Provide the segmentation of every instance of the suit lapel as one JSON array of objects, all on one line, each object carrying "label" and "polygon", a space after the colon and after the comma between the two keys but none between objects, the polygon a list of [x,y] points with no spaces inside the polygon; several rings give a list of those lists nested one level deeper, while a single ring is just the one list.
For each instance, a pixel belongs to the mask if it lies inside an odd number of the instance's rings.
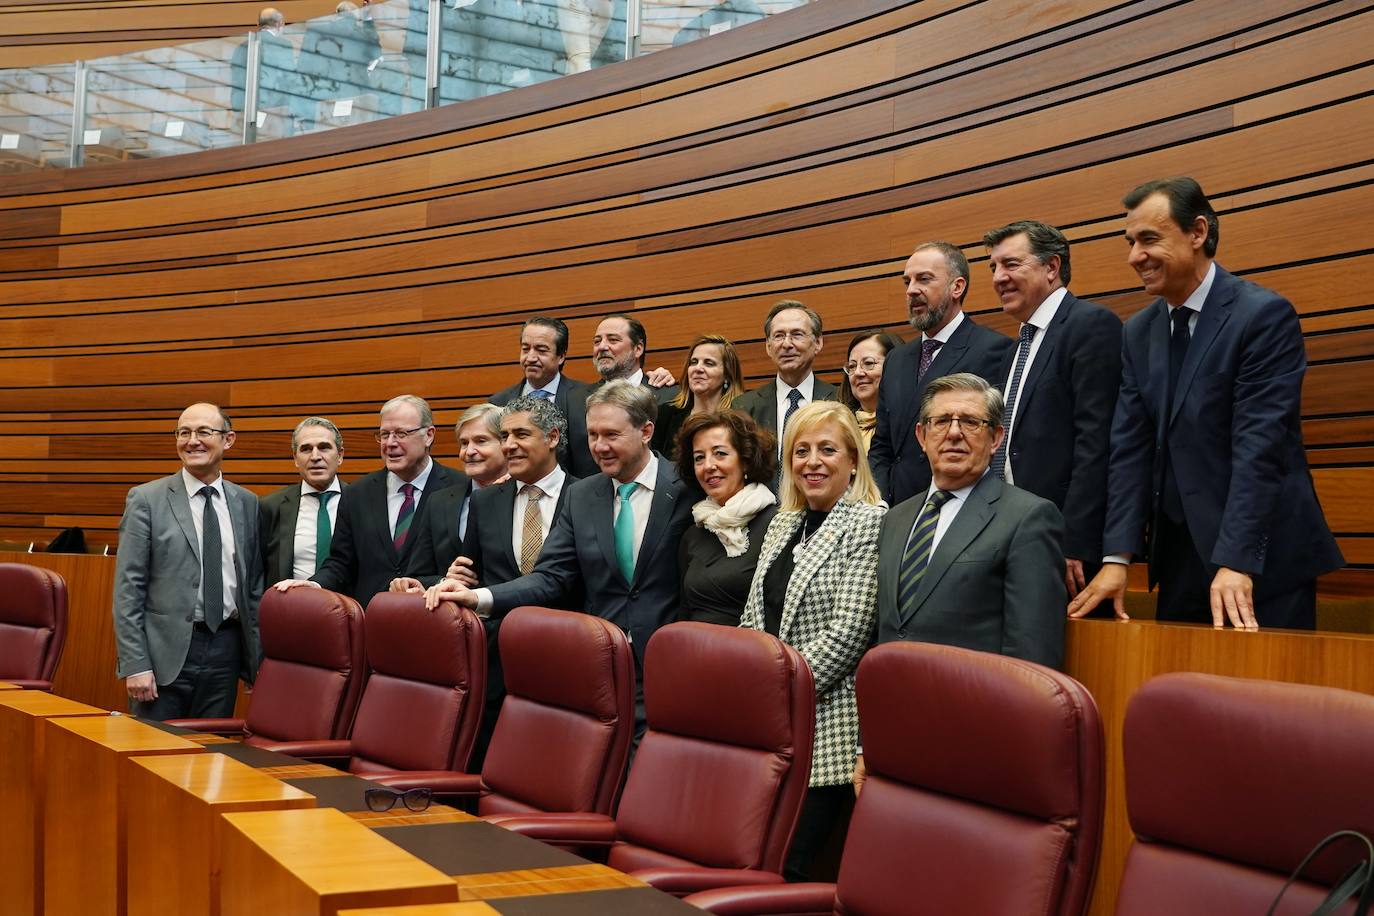
[{"label": "suit lapel", "polygon": [[519,571],[519,562],[514,552],[513,539],[513,519],[519,483],[513,479],[501,485],[494,503],[501,508],[497,513],[497,518],[493,520],[484,519],[482,523],[484,528],[489,524],[492,528],[502,547],[503,553],[512,570]]},{"label": "suit lapel", "polygon": [[1170,424],[1173,420],[1186,397],[1198,368],[1217,335],[1230,316],[1230,307],[1235,291],[1230,275],[1217,266],[1213,284],[1197,320],[1178,379],[1178,387],[1168,415]]},{"label": "suit lapel", "polygon": [[1154,311],[1149,332],[1149,354],[1148,387],[1142,394],[1144,400],[1153,405],[1156,422],[1156,445],[1162,445],[1169,415],[1169,406],[1166,402],[1168,395],[1170,328],[1166,302],[1158,298],[1152,307]]},{"label": "suit lapel", "polygon": [[[1052,361],[1055,348],[1064,331],[1064,327],[1076,302],[1072,294],[1066,293],[1053,320],[1045,330],[1045,336],[1036,352],[1035,359],[1021,382],[1016,399],[1016,411],[1018,416],[1025,416],[1026,409],[1035,394],[1037,384]],[[994,385],[1006,385],[1006,377],[1002,379],[992,380]],[[1014,366],[1016,351],[1014,347],[1010,355]]]},{"label": "suit lapel", "polygon": [[[277,520],[276,542],[278,555],[276,559],[289,574],[294,574],[294,545],[295,531],[298,519],[301,495],[300,485],[297,484],[288,489],[282,501],[282,507]],[[324,505],[320,506],[321,511],[325,511]]]},{"label": "suit lapel", "polygon": [[990,474],[984,476],[969,494],[959,512],[944,534],[930,559],[910,608],[906,610],[903,620],[915,614],[933,591],[952,564],[984,529],[993,517],[995,502],[1000,498],[1003,482]]},{"label": "suit lapel", "polygon": [[235,543],[235,568],[241,600],[246,600],[247,593],[246,542],[249,521],[246,502],[236,489],[232,489],[226,480],[225,485],[225,493],[229,508]]},{"label": "suit lapel", "polygon": [[758,396],[761,400],[760,413],[760,425],[772,430],[777,430],[778,426],[777,405],[777,383],[776,378],[760,388]]},{"label": "suit lapel", "polygon": [[592,527],[608,569],[612,570],[624,582],[624,577],[615,553],[613,515],[614,483],[610,477],[604,474],[599,474],[596,486],[592,488],[593,504],[590,508]]},{"label": "suit lapel", "polygon": [[812,403],[816,402],[837,399],[837,387],[818,378],[813,380],[813,392]]},{"label": "suit lapel", "polygon": [[167,494],[168,505],[170,510],[183,532],[194,555],[200,562],[200,548],[196,535],[188,498],[181,473],[179,472],[169,479]]},{"label": "suit lapel", "polygon": [[654,491],[644,536],[635,564],[635,579],[639,580],[652,561],[658,545],[665,533],[674,510],[677,497],[677,479],[669,463],[664,458],[659,458]]},{"label": "suit lapel", "polygon": [[[886,534],[880,546],[880,568],[882,572],[879,583],[879,607],[893,607],[896,622],[900,624],[902,618],[901,609],[897,606],[898,583],[904,552],[917,514],[924,505],[923,501],[912,499],[899,504],[888,513],[886,524]],[[882,562],[881,558],[887,558],[887,562]]]},{"label": "suit lapel", "polygon": [[389,524],[388,495],[388,472],[384,470],[376,480],[376,492],[368,495],[368,500],[372,502],[371,510],[364,509],[365,514],[378,521],[374,529],[385,553],[392,565],[398,564],[398,556]]}]

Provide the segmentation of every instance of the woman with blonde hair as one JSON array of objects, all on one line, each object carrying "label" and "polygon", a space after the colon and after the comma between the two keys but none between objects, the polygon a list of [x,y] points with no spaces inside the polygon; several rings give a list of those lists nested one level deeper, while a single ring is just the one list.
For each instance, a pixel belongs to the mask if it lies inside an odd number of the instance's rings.
[{"label": "woman with blonde hair", "polygon": [[815,402],[800,409],[787,424],[782,451],[781,507],[765,534],[741,625],[768,632],[796,648],[808,662],[815,682],[816,722],[810,786],[783,874],[790,881],[809,880],[812,861],[845,810],[856,760],[859,728],[853,678],[859,661],[869,644],[876,619],[879,530],[886,510],[870,470],[860,430],[851,409],[837,402]]},{"label": "woman with blonde hair", "polygon": [[652,443],[652,448],[671,459],[676,459],[677,433],[688,416],[727,410],[743,392],[743,378],[738,354],[731,342],[720,334],[705,334],[697,337],[689,347],[680,378],[682,386],[674,400],[660,406]]}]

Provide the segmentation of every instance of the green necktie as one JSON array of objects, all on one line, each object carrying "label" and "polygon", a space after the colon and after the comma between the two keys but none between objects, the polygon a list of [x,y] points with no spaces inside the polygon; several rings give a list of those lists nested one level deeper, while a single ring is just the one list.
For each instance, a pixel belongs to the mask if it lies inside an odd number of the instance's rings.
[{"label": "green necktie", "polygon": [[317,514],[316,533],[315,566],[316,572],[320,569],[329,554],[332,538],[332,532],[330,518],[327,508],[329,499],[338,494],[333,491],[310,493],[320,503]]},{"label": "green necktie", "polygon": [[635,525],[633,510],[630,499],[638,485],[634,482],[618,484],[618,491],[620,503],[620,511],[614,523],[614,537],[617,560],[627,583],[632,583],[634,575],[635,559],[634,545]]}]

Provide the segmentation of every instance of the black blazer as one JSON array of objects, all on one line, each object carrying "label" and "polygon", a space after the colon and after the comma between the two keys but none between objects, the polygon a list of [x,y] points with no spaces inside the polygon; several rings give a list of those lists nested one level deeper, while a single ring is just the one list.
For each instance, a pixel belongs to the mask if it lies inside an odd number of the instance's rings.
[{"label": "black blazer", "polygon": [[[1125,322],[1122,379],[1112,427],[1104,553],[1147,554],[1146,532],[1158,511],[1165,467],[1156,459],[1165,448],[1182,500],[1186,524],[1195,546],[1211,569],[1225,566],[1255,576],[1255,598],[1282,593],[1342,566],[1344,561],[1321,511],[1307,463],[1300,422],[1302,381],[1307,367],[1301,327],[1293,306],[1277,293],[1235,277],[1218,266],[1212,287],[1197,320],[1180,374],[1173,404],[1167,404],[1170,322],[1166,301],[1160,298]],[[1159,578],[1153,556],[1150,565],[1151,586]],[[1261,626],[1275,625],[1259,616]]]},{"label": "black blazer", "polygon": [[[341,502],[329,558],[311,579],[327,589],[350,595],[365,607],[374,595],[388,590],[392,579],[406,574],[421,537],[409,537],[403,550],[397,554],[388,522],[386,483],[387,472],[384,468],[366,475],[351,485],[347,498]],[[420,536],[427,527],[428,511],[436,496],[451,487],[467,488],[468,480],[462,473],[452,470],[431,459],[433,463],[427,485],[416,507],[410,531]]]},{"label": "black blazer", "polygon": [[[928,460],[914,437],[922,391],[917,390],[922,338],[918,337],[891,351],[885,362],[876,411],[874,436],[869,452],[870,464],[881,492],[891,506],[929,489],[931,475]],[[937,351],[924,380],[926,384],[938,377],[965,372],[976,374],[1000,388],[1004,381],[999,374],[1009,352],[1014,351],[1015,342],[1008,337],[977,324],[967,314],[946,343]]]},{"label": "black blazer", "polygon": [[[480,586],[489,586],[520,578],[519,562],[513,550],[513,526],[515,506],[520,482],[511,479],[499,484],[474,492],[470,503],[466,536],[462,545],[462,555],[473,561],[473,568]],[[554,512],[554,526],[567,505],[569,492],[576,479],[570,475],[565,478]],[[499,615],[493,613],[492,617],[499,620]]]},{"label": "black blazer", "polygon": [[[259,540],[262,546],[266,581],[269,586],[277,582],[294,577],[294,539],[301,497],[300,481],[296,481],[264,497],[259,500]],[[337,514],[342,514],[343,494],[349,486],[340,479],[341,488]]]},{"label": "black blazer", "polygon": [[[463,482],[436,493],[422,528],[412,527],[418,538],[410,554],[405,575],[420,580],[427,588],[442,579],[450,564],[463,551],[463,539],[459,531],[463,501],[474,492],[470,479],[462,474]],[[471,527],[471,507],[467,524]]]},{"label": "black blazer", "polygon": [[[1101,536],[1106,512],[1107,465],[1111,422],[1121,378],[1121,321],[1108,309],[1066,293],[1019,388],[1015,421],[1007,446],[1015,485],[1053,502],[1062,512],[1066,529],[1064,555],[1096,566],[1103,556]],[[1013,345],[994,384],[1005,385],[1013,367],[1017,350]]]},{"label": "black blazer", "polygon": [[556,605],[580,586],[585,587],[585,611],[613,622],[628,633],[638,662],[642,664],[645,645],[659,627],[675,619],[679,609],[678,541],[691,520],[691,500],[671,463],[660,456],[651,509],[632,581],[627,583],[616,560],[612,519],[614,495],[612,479],[604,473],[570,484],[565,492],[566,502],[547,538],[535,569],[528,575],[509,582],[490,586],[493,599],[492,613],[502,613],[520,605]]},{"label": "black blazer", "polygon": [[[581,478],[599,473],[599,468],[589,450],[586,426],[586,399],[593,387],[561,373],[558,388],[553,400],[556,407],[562,412],[568,423],[568,432],[566,448],[560,450],[558,457],[560,465],[574,477]],[[489,402],[499,406],[504,406],[520,395],[525,383],[523,379],[514,385],[492,395]]]},{"label": "black blazer", "polygon": [[759,511],[748,524],[748,550],[739,557],[729,557],[716,534],[694,524],[690,524],[680,540],[678,565],[682,575],[681,601],[682,609],[679,619],[738,626],[746,604],[765,535],[778,508],[775,504]]}]

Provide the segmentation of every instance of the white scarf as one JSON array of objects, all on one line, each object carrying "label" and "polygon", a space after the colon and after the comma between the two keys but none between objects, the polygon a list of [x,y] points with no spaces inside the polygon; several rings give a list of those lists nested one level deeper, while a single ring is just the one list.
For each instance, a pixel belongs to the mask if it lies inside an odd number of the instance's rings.
[{"label": "white scarf", "polygon": [[693,506],[694,523],[717,535],[728,557],[739,557],[749,550],[748,525],[759,512],[768,507],[776,504],[776,498],[768,486],[759,483],[745,485],[722,506],[709,498],[700,501]]}]

